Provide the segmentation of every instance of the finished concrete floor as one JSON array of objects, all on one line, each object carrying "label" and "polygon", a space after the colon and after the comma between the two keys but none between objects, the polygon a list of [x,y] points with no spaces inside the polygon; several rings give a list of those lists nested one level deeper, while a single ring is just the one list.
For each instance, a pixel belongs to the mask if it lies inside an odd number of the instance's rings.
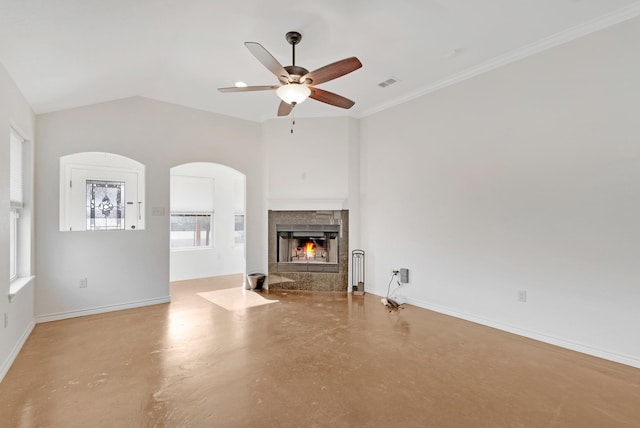
[{"label": "finished concrete floor", "polygon": [[278,302],[248,307],[237,302],[229,311],[196,294],[239,286],[243,278],[238,275],[172,283],[172,303],[37,325],[0,387],[0,427],[433,427],[640,427],[640,370],[599,359],[411,306],[398,313],[388,313],[375,295],[353,296],[342,293],[262,292],[262,297]]}]

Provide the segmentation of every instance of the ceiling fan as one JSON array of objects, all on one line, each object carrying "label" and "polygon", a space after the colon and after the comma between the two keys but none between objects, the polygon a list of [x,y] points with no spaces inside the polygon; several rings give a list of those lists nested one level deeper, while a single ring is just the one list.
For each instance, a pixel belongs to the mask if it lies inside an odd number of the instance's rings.
[{"label": "ceiling fan", "polygon": [[355,57],[347,58],[330,64],[310,72],[305,68],[295,65],[295,46],[300,43],[302,36],[299,32],[292,31],[286,34],[286,39],[292,46],[292,65],[284,67],[260,44],[256,42],[245,42],[245,45],[254,56],[270,71],[278,78],[280,85],[272,85],[218,88],[219,92],[247,92],[252,91],[275,90],[281,100],[278,110],[278,116],[287,116],[296,105],[309,98],[335,106],[347,109],[351,108],[355,102],[337,94],[315,87],[315,85],[327,82],[352,72],[362,67],[361,62]]}]

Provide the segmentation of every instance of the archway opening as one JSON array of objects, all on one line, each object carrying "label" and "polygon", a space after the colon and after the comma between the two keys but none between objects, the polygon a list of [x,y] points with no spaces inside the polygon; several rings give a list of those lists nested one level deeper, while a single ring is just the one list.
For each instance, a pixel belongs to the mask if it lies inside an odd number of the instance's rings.
[{"label": "archway opening", "polygon": [[221,164],[205,162],[196,162],[178,165],[170,169],[170,282],[245,273],[246,267],[245,232],[246,216],[246,175],[232,168]]}]

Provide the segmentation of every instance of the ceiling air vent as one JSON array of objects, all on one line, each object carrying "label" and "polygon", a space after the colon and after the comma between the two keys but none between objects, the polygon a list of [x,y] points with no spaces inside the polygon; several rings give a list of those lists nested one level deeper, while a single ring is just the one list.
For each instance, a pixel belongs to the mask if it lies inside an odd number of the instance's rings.
[{"label": "ceiling air vent", "polygon": [[378,84],[378,86],[384,88],[393,84],[397,82],[397,79],[392,77]]}]

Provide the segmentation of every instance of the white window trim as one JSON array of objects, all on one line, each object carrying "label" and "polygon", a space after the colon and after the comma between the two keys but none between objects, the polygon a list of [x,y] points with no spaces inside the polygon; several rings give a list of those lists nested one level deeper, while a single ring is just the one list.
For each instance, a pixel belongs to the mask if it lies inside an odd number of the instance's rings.
[{"label": "white window trim", "polygon": [[21,277],[17,277],[10,283],[9,296],[9,302],[13,301],[14,298],[28,285],[36,278],[32,274],[31,276]]},{"label": "white window trim", "polygon": [[32,141],[25,137],[25,133],[20,130],[12,121],[10,127],[10,134],[18,138],[21,142],[19,187],[19,200],[10,200],[10,210],[16,214],[13,226],[15,235],[14,246],[10,251],[14,250],[15,274],[9,280],[9,291],[8,298],[10,302],[34,280],[35,276],[31,274],[32,246],[31,238],[33,233],[32,217],[33,213],[33,148]]}]

